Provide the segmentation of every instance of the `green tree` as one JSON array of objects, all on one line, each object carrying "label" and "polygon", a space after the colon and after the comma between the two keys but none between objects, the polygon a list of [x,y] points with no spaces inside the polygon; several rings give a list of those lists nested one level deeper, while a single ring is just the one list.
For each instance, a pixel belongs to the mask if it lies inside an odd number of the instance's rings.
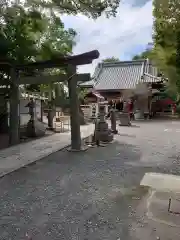
[{"label": "green tree", "polygon": [[22,63],[34,60],[40,60],[47,59],[51,57],[56,56],[60,54],[72,54],[72,48],[75,43],[74,38],[76,35],[75,31],[72,29],[65,30],[63,24],[59,18],[55,16],[47,16],[39,11],[26,9],[20,6],[15,4],[10,7],[3,8],[3,14],[0,19],[0,42],[1,46],[5,46],[5,48],[0,47],[0,54],[10,58],[12,60],[14,60],[19,63]]},{"label": "green tree", "polygon": [[153,58],[157,65],[165,75],[168,79],[168,84],[169,88],[172,92],[177,93],[177,97],[179,98],[180,94],[180,49],[179,38],[180,34],[180,2],[176,0],[169,0],[165,1],[161,0],[153,0],[154,8],[153,12],[154,18],[154,48],[152,52],[153,54]]},{"label": "green tree", "polygon": [[[33,9],[27,9],[21,6],[14,4],[14,5],[3,7],[3,11],[1,8],[1,13],[3,13],[0,19],[0,54],[1,58],[6,58],[17,63],[24,63],[37,60],[43,60],[52,58],[61,55],[66,55],[72,53],[72,49],[75,43],[76,32],[72,29],[65,30],[63,24],[60,19],[55,16],[48,16]],[[27,91],[40,91],[40,89],[47,89],[47,87],[44,88],[33,84],[34,85],[27,86]],[[52,73],[60,71],[56,69],[52,70],[47,70],[44,72]],[[36,72],[27,73],[31,75],[38,74],[36,70]],[[50,85],[48,88],[50,92]],[[52,88],[55,87],[51,85]]]},{"label": "green tree", "polygon": [[112,62],[112,63],[121,61],[117,58],[113,57],[108,57],[110,58],[107,58],[103,60],[102,61],[102,62],[107,63]]},{"label": "green tree", "polygon": [[151,50],[147,50],[143,52],[140,54],[136,55],[131,59],[134,60],[140,60],[144,59],[151,58]]},{"label": "green tree", "polygon": [[[89,17],[95,18],[99,17],[103,13],[105,13],[107,17],[116,15],[116,11],[119,4],[120,0],[114,0],[110,2],[106,0],[100,2],[97,0],[90,1],[84,0],[67,0],[63,1],[49,0],[50,1],[38,0],[12,1],[10,2],[5,0],[0,6],[0,55],[8,57],[21,63],[29,61],[49,58],[61,52],[61,54],[69,54],[72,52],[72,48],[74,44],[74,38],[76,33],[71,29],[65,31],[63,24],[59,17],[59,13],[73,14],[75,15],[79,13],[83,14]],[[35,86],[31,86],[30,89],[35,89]]]},{"label": "green tree", "polygon": [[31,8],[36,8],[49,10],[49,13],[52,13],[52,8],[53,10],[53,15],[55,11],[61,14],[71,14],[76,15],[80,13],[81,14],[88,16],[88,17],[97,18],[103,13],[105,13],[107,17],[114,16],[116,15],[118,6],[119,6],[120,0],[110,0],[112,1],[106,0],[101,1],[97,0],[52,0],[46,1],[42,0],[36,1],[38,0],[26,0],[25,2],[20,0],[20,4],[23,4]]}]

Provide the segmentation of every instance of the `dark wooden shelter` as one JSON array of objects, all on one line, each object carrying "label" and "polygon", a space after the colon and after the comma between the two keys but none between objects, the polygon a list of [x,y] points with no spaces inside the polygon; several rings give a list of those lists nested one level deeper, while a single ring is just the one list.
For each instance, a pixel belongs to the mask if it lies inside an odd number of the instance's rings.
[{"label": "dark wooden shelter", "polygon": [[[67,80],[68,84],[70,101],[71,132],[71,146],[73,150],[80,150],[81,148],[80,122],[79,117],[79,106],[77,93],[76,89],[78,81],[87,81],[91,78],[89,74],[76,74],[76,67],[79,65],[91,64],[93,60],[99,58],[99,52],[96,50],[93,51],[74,56],[61,56],[50,60],[33,62],[25,64],[20,64],[10,61],[6,59],[0,59],[0,72],[4,72],[8,73],[8,78],[3,82],[0,83],[11,86],[9,90],[10,108],[10,125],[9,129],[10,143],[12,145],[19,143],[20,138],[19,137],[19,85],[24,84],[39,84],[46,83],[59,82]],[[20,77],[24,74],[36,70],[45,69],[47,68],[61,68],[65,70],[65,74],[58,75],[54,76],[38,76]]]}]

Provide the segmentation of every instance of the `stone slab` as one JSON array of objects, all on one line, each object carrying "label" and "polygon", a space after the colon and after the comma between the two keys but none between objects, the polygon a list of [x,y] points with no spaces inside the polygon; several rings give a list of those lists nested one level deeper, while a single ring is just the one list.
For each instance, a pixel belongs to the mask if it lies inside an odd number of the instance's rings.
[{"label": "stone slab", "polygon": [[[179,194],[175,194],[172,196],[173,195],[169,192],[159,192],[153,191],[150,196],[147,203],[147,216],[152,220],[159,223],[167,225],[173,227],[180,227],[180,214],[178,214],[179,210],[180,210],[180,201],[176,200],[180,198]],[[172,200],[171,212],[168,211],[168,206],[170,197]],[[173,208],[173,212],[172,210]]]},{"label": "stone slab", "polygon": [[169,174],[165,174],[157,173],[149,172],[151,173],[146,173],[142,179],[140,183],[141,186],[146,186],[151,187],[151,188],[159,191],[163,191],[178,192],[180,193],[180,176],[173,175]]},{"label": "stone slab", "polygon": [[171,204],[170,205],[169,212],[174,214],[178,214],[180,217],[180,198],[175,198],[175,196],[174,196],[170,198]]}]

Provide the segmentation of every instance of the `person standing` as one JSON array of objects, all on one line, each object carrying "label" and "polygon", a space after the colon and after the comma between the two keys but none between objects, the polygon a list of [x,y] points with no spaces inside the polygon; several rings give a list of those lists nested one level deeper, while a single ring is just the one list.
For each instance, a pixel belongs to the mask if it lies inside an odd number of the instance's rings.
[{"label": "person standing", "polygon": [[132,119],[133,115],[133,101],[134,100],[130,99],[128,101],[128,111],[130,119]]},{"label": "person standing", "polygon": [[116,104],[116,108],[118,112],[122,112],[124,108],[124,103],[122,98],[119,99],[121,100],[118,100]]},{"label": "person standing", "polygon": [[120,124],[119,125],[121,124],[121,119],[120,121],[121,117],[121,113],[123,112],[124,108],[124,103],[122,98],[121,98],[117,101],[116,106],[116,111],[118,112]]},{"label": "person standing", "polygon": [[112,99],[109,103],[110,108],[115,108],[115,101],[113,100]]},{"label": "person standing", "polygon": [[116,108],[116,104],[114,100],[110,100],[108,104],[108,106],[109,104],[108,113],[106,117],[109,118],[110,116],[111,110]]}]

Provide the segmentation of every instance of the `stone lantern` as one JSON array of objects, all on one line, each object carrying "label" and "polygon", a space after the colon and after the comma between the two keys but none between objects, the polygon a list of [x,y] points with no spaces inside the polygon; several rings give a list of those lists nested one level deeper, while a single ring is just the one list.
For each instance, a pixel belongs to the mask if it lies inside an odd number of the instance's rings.
[{"label": "stone lantern", "polygon": [[99,119],[97,120],[96,127],[95,132],[96,130],[96,137],[99,141],[104,142],[111,142],[113,140],[113,136],[112,131],[108,128],[108,124],[105,119],[105,114],[106,116],[105,109],[105,105],[100,104],[99,107]]}]

